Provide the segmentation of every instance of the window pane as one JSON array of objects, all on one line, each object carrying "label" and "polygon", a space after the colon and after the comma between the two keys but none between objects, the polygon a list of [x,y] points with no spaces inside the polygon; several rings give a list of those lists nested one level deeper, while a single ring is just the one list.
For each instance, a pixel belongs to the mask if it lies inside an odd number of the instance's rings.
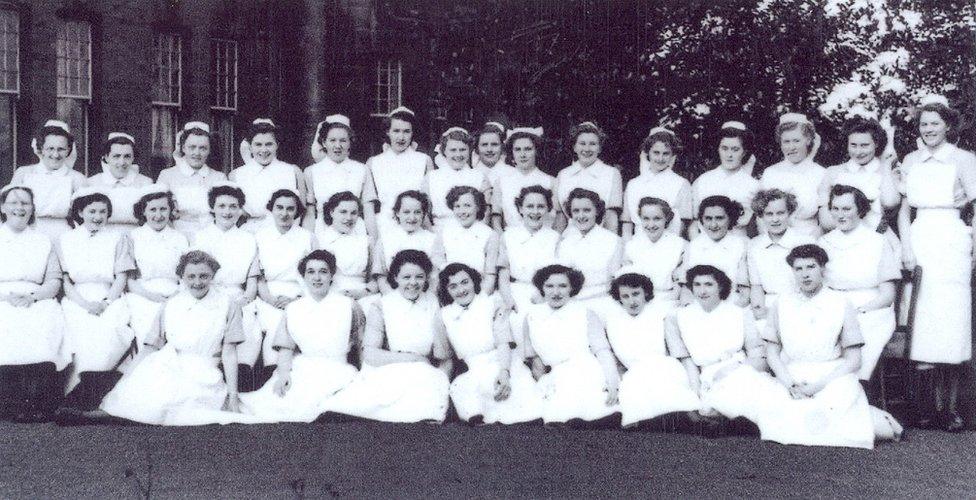
[{"label": "window pane", "polygon": [[401,91],[400,87],[401,79],[401,65],[399,60],[387,60],[385,61],[379,61],[377,67],[376,92],[375,107],[374,114],[379,115],[385,115],[397,107],[401,106]]},{"label": "window pane", "polygon": [[64,21],[61,25],[58,33],[57,46],[57,66],[58,70],[57,89],[59,97],[77,97],[87,99],[91,99],[90,70],[91,58],[90,35],[90,23],[82,21]]},{"label": "window pane", "polygon": [[6,185],[10,181],[13,171],[17,167],[16,156],[16,118],[15,99],[12,95],[6,94],[0,94],[0,184]]},{"label": "window pane", "polygon": [[181,98],[181,40],[179,36],[174,34],[159,34],[157,38],[156,49],[154,86],[153,91],[153,102],[180,106]]},{"label": "window pane", "polygon": [[218,108],[237,111],[237,69],[238,63],[237,42],[230,40],[215,40],[211,40],[213,45],[212,54],[213,106]]},{"label": "window pane", "polygon": [[16,12],[8,10],[0,10],[0,92],[19,92],[19,17]]},{"label": "window pane", "polygon": [[78,152],[74,168],[79,171],[83,172],[87,176],[89,175],[88,154],[88,135],[87,110],[88,102],[82,99],[62,98],[57,98],[57,118],[67,123],[72,134],[76,140],[76,145]]}]

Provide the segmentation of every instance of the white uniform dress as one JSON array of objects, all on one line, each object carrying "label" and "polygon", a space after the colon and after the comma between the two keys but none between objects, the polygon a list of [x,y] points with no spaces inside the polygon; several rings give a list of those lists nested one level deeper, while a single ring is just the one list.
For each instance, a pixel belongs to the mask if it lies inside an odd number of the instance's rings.
[{"label": "white uniform dress", "polygon": [[[316,208],[317,212],[321,212],[325,203],[335,194],[346,191],[351,193],[362,201],[368,172],[365,165],[352,159],[348,158],[340,163],[335,162],[326,156],[316,163],[308,166],[304,172],[310,198]],[[361,219],[356,226],[357,232],[365,232],[365,224]],[[323,213],[318,213],[316,224],[316,230],[319,224],[324,225]]]},{"label": "white uniform dress", "polygon": [[450,263],[458,262],[468,265],[483,275],[487,273],[496,273],[497,268],[489,269],[488,266],[497,267],[497,243],[494,247],[495,255],[489,255],[492,241],[497,239],[495,231],[484,223],[479,221],[474,222],[470,227],[465,228],[455,220],[444,223],[442,228],[435,240],[432,259],[436,267],[441,268]]},{"label": "white uniform dress", "polygon": [[447,204],[446,196],[453,187],[460,186],[472,187],[485,194],[491,188],[485,175],[481,170],[466,167],[458,170],[450,168],[438,168],[427,173],[425,180],[425,190],[431,200],[431,210],[435,226],[439,227],[455,218],[453,212]]},{"label": "white uniform dress", "polygon": [[761,233],[749,241],[747,255],[747,264],[751,286],[761,286],[765,294],[765,307],[773,306],[778,296],[795,291],[796,287],[792,269],[787,262],[786,258],[792,249],[803,244],[815,244],[814,238],[788,227],[778,240],[774,242],[766,233]]},{"label": "white uniform dress", "polygon": [[364,233],[358,233],[354,231],[348,234],[343,234],[329,226],[317,225],[315,235],[319,247],[330,252],[336,257],[337,269],[332,282],[332,287],[341,292],[349,290],[362,291],[366,290],[370,259],[369,237]]},{"label": "white uniform dress", "polygon": [[[883,236],[862,223],[848,234],[836,229],[819,238],[819,244],[828,252],[829,260],[826,267],[826,283],[830,288],[842,292],[855,309],[873,300],[878,296],[880,283],[901,279],[899,258]],[[857,317],[864,343],[861,353],[861,365],[859,376],[862,380],[869,380],[885,346],[893,334],[896,326],[896,321],[893,305],[858,314]]]},{"label": "white uniform dress", "polygon": [[412,233],[408,233],[398,225],[392,225],[381,231],[380,242],[380,253],[374,257],[374,274],[385,274],[397,253],[406,249],[423,251],[428,257],[432,256],[436,237],[433,232],[420,228]]},{"label": "white uniform dress", "polygon": [[622,272],[634,272],[648,277],[654,285],[655,300],[662,302],[666,301],[673,306],[677,297],[676,288],[675,272],[680,266],[688,245],[687,241],[673,233],[666,231],[661,234],[657,242],[653,242],[645,233],[637,234],[624,245],[624,256],[625,268]]},{"label": "white uniform dress", "polygon": [[660,172],[648,171],[629,181],[624,196],[624,207],[622,221],[634,223],[634,234],[642,234],[644,231],[638,209],[641,199],[648,197],[655,197],[668,203],[675,215],[667,230],[680,235],[683,220],[691,220],[696,216],[692,211],[692,193],[689,181],[669,168]]},{"label": "white uniform dress", "polygon": [[604,163],[599,159],[587,167],[581,166],[578,161],[563,169],[557,175],[555,187],[556,206],[568,213],[570,207],[561,207],[567,200],[570,192],[576,188],[583,188],[595,192],[606,204],[607,209],[615,208],[620,209],[623,205],[623,191],[621,175],[618,169]]},{"label": "white uniform dress", "polygon": [[154,183],[149,177],[138,173],[137,168],[134,164],[122,179],[118,179],[106,170],[89,178],[88,185],[102,190],[110,199],[112,206],[112,215],[109,219],[107,229],[120,229],[126,232],[130,231],[138,226],[138,222],[134,212],[134,205],[145,193],[144,188]]},{"label": "white uniform dress", "polygon": [[[327,405],[330,411],[358,417],[390,422],[444,421],[449,403],[449,380],[444,372],[425,361],[391,363],[376,367],[364,363],[358,377],[348,386],[333,397]],[[437,303],[430,294],[423,294],[415,301],[410,301],[395,291],[373,303],[367,314],[367,330],[382,330],[388,351],[429,356],[435,351],[435,343],[445,341],[435,336],[435,322],[438,312]]]},{"label": "white uniform dress", "polygon": [[[0,366],[32,364],[46,362],[54,362],[58,370],[63,369],[67,362],[61,350],[65,324],[61,308],[57,301],[53,298],[38,301],[26,307],[17,307],[5,301],[0,301]],[[36,292],[47,279],[60,278],[61,270],[51,240],[30,226],[19,232],[12,231],[5,223],[0,228],[0,295],[13,294],[30,294]]]},{"label": "white uniform dress", "polygon": [[[571,301],[558,309],[553,309],[546,303],[533,305],[527,313],[525,322],[527,355],[535,354],[550,370],[539,378],[537,383],[543,402],[542,418],[547,423],[560,423],[575,419],[590,421],[601,419],[620,410],[616,405],[607,405],[606,379],[600,363],[592,352],[589,331],[590,321],[596,321],[586,307],[579,302]],[[603,345],[592,346],[593,349],[608,348],[604,338]]]},{"label": "white uniform dress", "polygon": [[226,175],[205,165],[198,169],[194,169],[181,159],[174,166],[161,171],[157,180],[158,184],[167,186],[174,196],[178,208],[179,218],[174,222],[174,227],[192,240],[194,233],[204,228],[212,221],[208,198],[210,188],[227,180]]},{"label": "white uniform dress", "polygon": [[[874,430],[870,407],[855,374],[849,374],[834,379],[812,398],[793,399],[784,386],[778,384],[778,400],[764,422],[761,438],[787,444],[873,448]],[[843,362],[841,355],[843,348],[861,345],[862,341],[859,336],[842,333],[845,311],[850,305],[842,293],[824,287],[816,296],[809,298],[798,292],[787,294],[780,298],[775,310],[778,332],[769,329],[763,334],[768,342],[781,344],[783,358],[787,369],[796,383],[817,383]]]},{"label": "white uniform dress", "polygon": [[910,207],[918,209],[911,225],[910,241],[917,263],[923,270],[917,305],[910,356],[912,360],[933,363],[959,363],[971,359],[972,319],[972,301],[970,280],[972,265],[972,229],[964,224],[954,204],[957,192],[961,190],[965,199],[972,199],[976,191],[976,183],[972,178],[973,165],[976,161],[972,154],[945,143],[934,154],[926,149],[911,152],[901,164],[906,200]]},{"label": "white uniform dress", "polygon": [[744,237],[730,232],[719,241],[715,241],[703,232],[689,242],[685,255],[685,259],[680,278],[684,280],[683,274],[696,265],[711,265],[724,272],[734,285],[748,285],[748,273],[746,265],[746,253],[747,241]]},{"label": "white uniform dress", "polygon": [[245,195],[245,204],[243,208],[250,218],[243,227],[254,233],[260,227],[273,223],[268,216],[267,204],[274,192],[281,189],[287,189],[299,194],[298,185],[298,168],[294,165],[276,159],[265,167],[254,161],[250,161],[232,171],[229,176],[229,180],[238,184],[241,188]]},{"label": "white uniform dress", "polygon": [[510,226],[503,233],[499,253],[499,268],[508,268],[511,276],[510,287],[512,298],[515,303],[515,310],[510,314],[512,331],[516,341],[521,343],[525,314],[533,304],[532,299],[540,294],[531,280],[539,269],[557,262],[556,251],[560,236],[558,232],[548,227],[541,227],[534,234],[523,226]]},{"label": "white uniform dress", "polygon": [[72,194],[86,183],[84,175],[66,165],[62,166],[56,170],[51,170],[41,163],[18,168],[14,173],[11,184],[26,186],[33,191],[34,212],[36,220],[36,229],[45,234],[53,241],[57,241],[58,236],[70,230],[67,219],[72,199]]},{"label": "white uniform dress", "polygon": [[557,258],[560,263],[581,271],[584,276],[583,288],[575,299],[582,301],[602,319],[606,310],[614,305],[614,301],[608,296],[609,288],[615,272],[619,269],[622,263],[623,246],[621,238],[616,234],[600,226],[595,226],[584,235],[572,224],[563,231],[561,239],[557,247]]},{"label": "white uniform dress", "polygon": [[[179,278],[175,272],[180,258],[188,249],[189,245],[186,236],[167,225],[158,232],[147,225],[143,225],[131,231],[130,236],[138,277],[133,279],[149,291],[169,297],[173,296],[179,289]],[[153,301],[130,291],[125,296],[130,315],[130,324],[136,335],[137,346],[141,347],[147,339],[162,303]]]},{"label": "white uniform dress", "polygon": [[797,164],[784,160],[766,168],[761,177],[761,189],[771,189],[776,188],[786,192],[792,193],[796,196],[798,207],[792,215],[792,227],[801,233],[817,239],[822,233],[818,218],[820,199],[818,191],[827,170],[809,157]]},{"label": "white uniform dress", "polygon": [[327,402],[334,394],[348,385],[358,372],[347,360],[353,341],[351,334],[354,321],[352,298],[336,293],[331,293],[319,301],[310,296],[304,296],[289,304],[285,310],[285,318],[273,344],[277,350],[283,348],[294,351],[290,374],[290,385],[284,396],[277,395],[273,390],[279,378],[278,370],[259,390],[241,395],[242,411],[270,422],[281,421],[311,422],[326,411]]},{"label": "white uniform dress", "polygon": [[685,370],[677,359],[668,356],[665,342],[664,325],[665,317],[672,311],[672,304],[652,300],[636,317],[619,307],[607,315],[607,338],[614,353],[626,370],[621,379],[619,390],[619,399],[622,416],[622,425],[626,426],[673,412],[691,411],[699,409],[701,405],[698,397],[690,387]]},{"label": "white uniform dress", "polygon": [[701,174],[691,185],[693,208],[693,213],[697,214],[702,201],[706,198],[712,196],[725,196],[741,205],[744,209],[743,214],[736,223],[736,229],[742,232],[753,216],[751,206],[752,201],[759,189],[760,181],[750,175],[749,169],[743,167],[731,173],[726,169],[720,166]]},{"label": "white uniform dress", "polygon": [[[552,190],[556,178],[534,167],[529,173],[514,168],[510,174],[499,176],[493,184],[493,197],[492,206],[494,213],[502,215],[506,229],[523,225],[522,219],[515,202],[523,188],[536,185]],[[548,220],[546,225],[550,225]]]},{"label": "white uniform dress", "polygon": [[[450,387],[451,399],[461,419],[466,421],[476,416],[482,416],[485,423],[513,424],[540,419],[542,415],[542,402],[536,387],[536,383],[526,365],[518,362],[502,367],[496,346],[500,335],[496,330],[500,328],[504,331],[503,337],[508,337],[508,318],[496,297],[479,294],[466,308],[455,303],[441,308],[440,315],[450,344],[457,357],[465,362],[467,370],[454,379]],[[495,382],[502,368],[510,368],[510,396],[502,401],[494,400]]]},{"label": "white uniform dress", "polygon": [[[73,356],[72,376],[68,383],[68,391],[79,381],[78,373],[86,371],[111,371],[131,345],[135,335],[129,326],[129,313],[126,301],[121,297],[113,302],[99,315],[93,315],[69,298],[65,296],[61,301],[66,324],[63,348],[66,355]],[[116,275],[132,271],[135,267],[126,237],[120,232],[102,230],[93,234],[82,225],[61,235],[58,246],[61,267],[67,279],[71,280],[77,293],[89,301],[100,301],[106,298]]]},{"label": "white uniform dress", "polygon": [[377,225],[381,236],[385,233],[388,226],[396,225],[393,215],[393,207],[399,194],[409,190],[421,191],[423,187],[427,166],[430,161],[430,157],[423,153],[410,149],[398,154],[390,148],[378,155],[374,156],[369,160],[367,189],[364,193],[364,202],[379,201],[380,205],[380,211],[377,218]]},{"label": "white uniform dress", "polygon": [[[303,294],[303,281],[297,268],[298,262],[315,248],[314,235],[296,223],[282,235],[275,225],[266,225],[257,231],[255,235],[260,266],[269,291],[272,296],[283,296],[295,298]],[[260,351],[263,355],[264,366],[276,364],[277,354],[272,345],[275,333],[285,312],[258,298],[256,302],[257,317],[260,328],[265,334],[263,341],[260,336],[247,336],[239,348],[242,353],[241,359],[250,359],[250,354],[260,346]]]},{"label": "white uniform dress", "polygon": [[221,411],[227,396],[227,387],[219,365],[224,344],[238,344],[242,339],[239,309],[233,307],[231,298],[213,289],[201,299],[197,299],[184,290],[164,303],[149,342],[160,349],[147,355],[134,365],[102,402],[101,408],[111,415],[139,422],[160,425],[197,425],[215,423],[228,423],[242,420],[237,414]]}]

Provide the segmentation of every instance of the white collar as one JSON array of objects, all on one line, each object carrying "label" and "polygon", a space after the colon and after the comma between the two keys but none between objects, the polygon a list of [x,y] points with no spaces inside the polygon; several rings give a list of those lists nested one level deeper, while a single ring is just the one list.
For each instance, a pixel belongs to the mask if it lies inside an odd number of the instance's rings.
[{"label": "white collar", "polygon": [[851,173],[856,173],[863,172],[874,173],[878,172],[881,167],[881,161],[875,156],[868,164],[862,166],[852,159],[845,163],[844,165],[847,171]]}]

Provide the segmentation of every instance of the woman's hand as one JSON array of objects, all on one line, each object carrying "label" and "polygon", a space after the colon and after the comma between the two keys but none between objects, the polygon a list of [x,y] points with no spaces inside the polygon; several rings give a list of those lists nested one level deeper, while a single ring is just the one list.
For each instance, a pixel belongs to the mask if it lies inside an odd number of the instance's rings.
[{"label": "woman's hand", "polygon": [[287,392],[290,388],[290,374],[284,374],[279,371],[277,374],[278,376],[273,388],[274,393],[280,397],[284,397]]},{"label": "woman's hand", "polygon": [[495,386],[494,401],[502,401],[507,400],[511,393],[510,378],[510,374],[508,369],[501,369],[495,381],[494,388]]},{"label": "woman's hand", "polygon": [[766,318],[768,314],[768,308],[763,304],[756,304],[752,306],[753,313],[756,320],[761,320]]},{"label": "woman's hand", "polygon": [[93,315],[97,316],[102,314],[107,308],[109,304],[108,299],[103,299],[100,301],[84,301],[84,303],[80,305],[88,312]]},{"label": "woman's hand", "polygon": [[272,304],[276,308],[281,309],[285,309],[286,306],[296,299],[289,297],[278,295],[280,296],[275,297]]},{"label": "woman's hand", "polygon": [[617,405],[619,403],[618,392],[618,386],[612,384],[608,384],[608,386],[604,389],[607,394],[606,405],[611,406]]},{"label": "woman's hand", "polygon": [[823,387],[818,383],[814,383],[805,382],[797,384],[798,391],[807,397],[813,397],[821,391]]},{"label": "woman's hand", "polygon": [[7,297],[7,302],[15,307],[19,307],[24,308],[29,307],[37,301],[33,296],[24,294],[12,294]]},{"label": "woman's hand", "polygon": [[229,392],[226,399],[225,410],[231,412],[236,413],[240,413],[240,402],[238,393],[236,392]]},{"label": "woman's hand", "polygon": [[341,292],[341,293],[346,296],[354,300],[358,300],[368,295],[369,294],[368,290],[364,289],[348,289]]}]

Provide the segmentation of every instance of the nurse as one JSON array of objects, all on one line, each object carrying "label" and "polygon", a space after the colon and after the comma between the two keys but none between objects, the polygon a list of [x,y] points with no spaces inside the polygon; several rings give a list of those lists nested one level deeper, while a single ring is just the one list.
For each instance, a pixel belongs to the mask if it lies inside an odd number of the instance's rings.
[{"label": "nurse", "polygon": [[638,211],[643,230],[624,244],[624,268],[628,271],[646,276],[654,285],[653,294],[657,303],[666,303],[675,304],[680,294],[679,278],[676,274],[681,265],[688,245],[687,241],[668,229],[675,216],[669,203],[659,198],[647,197],[640,200]]},{"label": "nurse", "polygon": [[700,175],[691,185],[693,208],[696,213],[702,201],[707,197],[719,195],[725,196],[738,203],[745,209],[736,223],[733,231],[746,236],[748,226],[753,217],[751,206],[753,198],[759,189],[759,180],[752,176],[752,170],[756,161],[753,151],[755,139],[753,134],[741,122],[731,121],[723,124],[719,133],[720,139],[718,147],[719,166]]},{"label": "nurse", "polygon": [[[336,194],[346,191],[361,200],[363,196],[367,178],[367,169],[365,165],[349,157],[351,146],[355,139],[349,118],[343,115],[336,114],[328,116],[318,124],[312,145],[313,157],[318,159],[315,163],[306,167],[304,174],[308,190],[308,207],[316,223],[316,230],[324,218],[325,212],[316,212]],[[375,227],[375,211],[371,205],[371,210],[360,211],[365,222],[357,223],[357,232],[365,232],[367,227]],[[374,239],[378,235],[370,233]]]},{"label": "nurse", "polygon": [[428,198],[423,192],[410,190],[402,193],[396,197],[393,208],[396,225],[388,227],[381,235],[374,253],[375,257],[372,273],[378,284],[381,292],[385,294],[390,292],[389,271],[395,256],[400,252],[408,249],[420,251],[429,257],[434,253],[435,234],[423,227],[423,222],[429,218],[430,212],[430,203]]},{"label": "nurse", "polygon": [[[667,230],[683,236],[694,215],[692,211],[692,195],[691,184],[683,177],[674,172],[673,168],[681,146],[677,136],[671,131],[662,127],[654,127],[641,144],[642,168],[640,175],[628,182],[624,197],[623,229],[622,234],[626,240],[644,230],[640,223],[639,206],[641,199],[648,197],[658,198],[665,201],[676,215],[671,221]],[[644,161],[647,166],[643,168]]]},{"label": "nurse", "polygon": [[[539,186],[551,191],[555,182],[555,178],[539,169],[537,162],[542,150],[542,141],[543,131],[542,127],[511,129],[504,144],[506,160],[515,166],[509,173],[497,177],[493,184],[492,193],[493,197],[492,206],[493,213],[492,225],[497,231],[521,225],[523,221],[516,200],[524,188],[532,186]],[[552,214],[548,214],[544,223],[548,226],[552,225]]]},{"label": "nurse", "polygon": [[446,195],[448,207],[454,212],[454,220],[443,227],[436,237],[433,250],[432,260],[437,268],[441,269],[447,264],[457,262],[462,263],[476,270],[484,277],[482,284],[486,294],[490,295],[496,290],[499,235],[483,222],[488,208],[483,192],[469,186],[455,186]]},{"label": "nurse", "polygon": [[151,179],[139,173],[139,166],[134,164],[135,154],[135,144],[132,135],[119,132],[111,132],[103,147],[103,154],[100,161],[101,172],[88,178],[88,185],[102,190],[109,196],[114,209],[108,225],[108,229],[121,229],[127,233],[138,226],[138,220],[132,209],[135,203],[143,194],[145,188],[153,183]]},{"label": "nurse", "polygon": [[620,212],[623,205],[623,189],[620,171],[616,168],[606,164],[599,158],[606,140],[606,134],[594,122],[583,122],[570,129],[570,138],[576,160],[573,164],[562,169],[558,174],[553,189],[557,206],[557,212],[555,228],[560,231],[566,228],[571,217],[570,208],[564,204],[574,189],[582,188],[594,191],[606,205],[605,216],[601,216],[603,227],[615,234],[619,231]]},{"label": "nurse", "polygon": [[207,196],[210,188],[216,185],[227,181],[226,174],[212,168],[206,164],[213,146],[209,124],[194,121],[186,123],[183,128],[177,135],[177,148],[173,155],[176,164],[160,172],[157,182],[167,187],[174,195],[177,204],[178,216],[174,226],[191,240],[195,233],[209,224],[210,216]]},{"label": "nurse", "polygon": [[[475,138],[475,159],[473,163],[473,168],[482,172],[488,180],[490,186],[494,186],[499,179],[512,173],[514,168],[507,164],[504,149],[507,128],[497,121],[486,122]],[[487,199],[493,199],[493,195],[489,195]]]},{"label": "nurse", "polygon": [[804,115],[796,113],[786,113],[780,117],[776,132],[776,138],[784,156],[783,160],[766,168],[763,172],[760,183],[763,190],[775,188],[794,194],[797,200],[797,209],[793,214],[793,227],[801,233],[817,239],[823,232],[819,225],[818,214],[820,203],[818,191],[825,175],[826,169],[814,161],[820,142],[820,138],[813,125]]},{"label": "nurse", "polygon": [[365,231],[359,233],[356,228],[361,227],[363,207],[358,197],[348,190],[332,195],[322,208],[323,218],[321,227],[317,224],[315,236],[320,248],[328,251],[335,256],[336,268],[332,277],[331,289],[353,299],[358,300],[378,292],[378,287],[369,274],[373,257],[372,252],[375,245]]},{"label": "nurse", "polygon": [[473,188],[482,193],[482,197],[486,199],[491,186],[482,170],[471,168],[470,163],[472,138],[465,129],[458,127],[453,127],[444,132],[440,140],[440,149],[446,161],[446,167],[442,167],[429,171],[425,178],[423,191],[427,193],[431,201],[433,220],[438,232],[451,223],[454,216],[452,208],[448,206],[447,195],[454,187],[465,186]]},{"label": "nurse", "polygon": [[698,221],[704,232],[689,242],[682,268],[686,270],[698,265],[710,265],[716,267],[733,280],[734,302],[742,307],[749,303],[749,285],[746,261],[746,250],[747,242],[745,237],[732,233],[731,230],[741,215],[743,210],[737,203],[724,196],[714,196],[704,199],[699,207]]}]

